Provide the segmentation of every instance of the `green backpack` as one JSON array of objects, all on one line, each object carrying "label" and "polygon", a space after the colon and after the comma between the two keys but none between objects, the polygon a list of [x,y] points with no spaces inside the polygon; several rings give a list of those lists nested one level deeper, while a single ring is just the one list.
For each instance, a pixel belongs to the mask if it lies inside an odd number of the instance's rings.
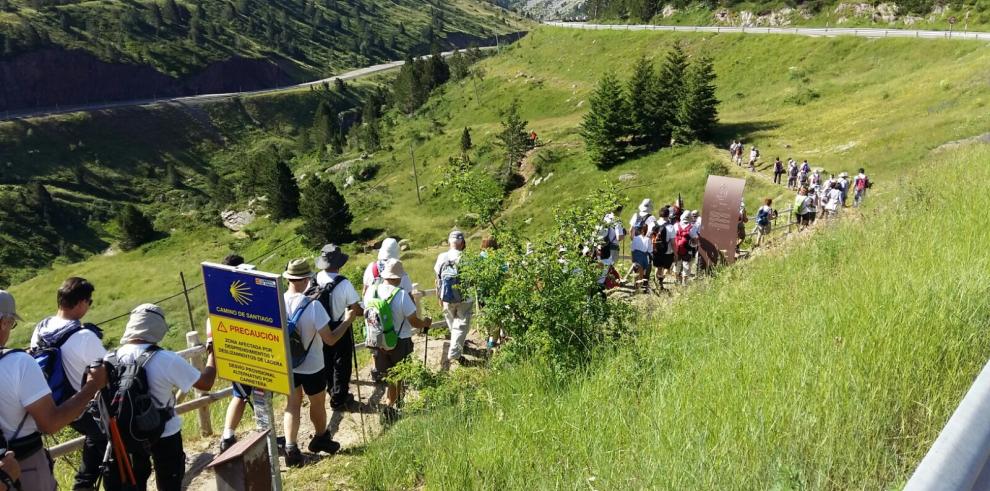
[{"label": "green backpack", "polygon": [[390,303],[401,289],[396,288],[387,299],[380,298],[378,294],[378,288],[374,287],[374,295],[368,304],[365,311],[366,341],[366,346],[370,348],[377,348],[385,350],[392,350],[397,346],[398,336]]}]

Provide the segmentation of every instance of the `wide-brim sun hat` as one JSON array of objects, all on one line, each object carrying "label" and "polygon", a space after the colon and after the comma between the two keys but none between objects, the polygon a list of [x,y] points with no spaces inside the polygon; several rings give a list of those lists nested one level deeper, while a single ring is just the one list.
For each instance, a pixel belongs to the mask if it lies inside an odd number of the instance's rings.
[{"label": "wide-brim sun hat", "polygon": [[140,305],[131,311],[128,321],[125,327],[124,333],[121,339],[121,345],[134,341],[141,341],[156,344],[163,340],[168,330],[168,325],[166,321],[164,312],[158,305],[148,303]]},{"label": "wide-brim sun hat", "polygon": [[401,279],[405,274],[404,268],[401,261],[397,259],[388,259],[385,263],[384,267],[380,273],[380,277],[385,280],[394,279]]},{"label": "wide-brim sun hat", "polygon": [[286,269],[282,274],[282,277],[289,280],[296,280],[309,279],[313,275],[311,267],[307,259],[302,258],[298,259],[295,259],[289,262]]},{"label": "wide-brim sun hat", "polygon": [[400,249],[398,241],[394,238],[389,237],[384,239],[378,253],[378,260],[383,261],[390,259],[399,259]]},{"label": "wide-brim sun hat", "polygon": [[327,244],[321,249],[321,253],[316,260],[316,267],[319,269],[325,269],[332,268],[339,269],[344,266],[349,259],[348,255],[342,252],[342,250],[334,244]]},{"label": "wide-brim sun hat", "polygon": [[689,211],[684,211],[681,215],[680,219],[683,221],[689,221],[691,217],[691,212]]},{"label": "wide-brim sun hat", "polygon": [[0,316],[9,315],[17,321],[19,322],[23,320],[16,312],[16,303],[12,294],[4,290],[0,290]]},{"label": "wide-brim sun hat", "polygon": [[648,213],[652,212],[653,208],[653,203],[651,199],[647,198],[642,201],[638,208],[639,212],[644,213]]}]

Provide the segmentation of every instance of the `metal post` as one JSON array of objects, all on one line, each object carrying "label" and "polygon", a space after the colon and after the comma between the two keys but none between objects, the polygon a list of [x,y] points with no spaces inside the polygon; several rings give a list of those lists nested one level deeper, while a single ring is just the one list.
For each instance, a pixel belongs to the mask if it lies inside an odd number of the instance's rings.
[{"label": "metal post", "polygon": [[[209,436],[213,434],[212,426],[210,418],[210,414],[208,405],[197,410],[200,427],[200,432],[201,436]],[[198,333],[194,330],[186,334],[187,347],[192,348],[201,345]],[[190,360],[192,365],[201,372],[204,368],[204,362],[201,356],[193,356]],[[197,397],[202,397],[209,394],[207,392],[196,390]]]},{"label": "metal post", "polygon": [[190,324],[190,332],[196,331],[195,322],[193,317],[192,308],[188,292],[187,284],[184,278],[184,273],[180,271],[180,279],[183,287],[183,291],[187,308]]},{"label": "metal post", "polygon": [[421,204],[420,188],[418,180],[418,174],[416,166],[415,161],[413,146],[412,140],[410,140],[410,153],[416,189],[417,199],[418,204]]},{"label": "metal post", "polygon": [[271,425],[268,435],[268,447],[269,457],[271,464],[271,470],[273,491],[282,491],[282,481],[280,471],[280,465],[278,452],[276,435],[274,429],[274,415],[272,393],[265,390],[264,395],[266,414],[268,420]]}]

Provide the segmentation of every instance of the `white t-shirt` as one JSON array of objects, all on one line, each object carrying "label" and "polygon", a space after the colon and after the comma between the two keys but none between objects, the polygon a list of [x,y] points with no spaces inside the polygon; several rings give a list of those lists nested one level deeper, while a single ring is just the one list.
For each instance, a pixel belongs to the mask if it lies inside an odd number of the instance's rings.
[{"label": "white t-shirt", "polygon": [[825,208],[831,211],[834,211],[839,208],[841,202],[842,190],[835,188],[828,191],[827,196],[828,200]]},{"label": "white t-shirt", "polygon": [[[324,368],[323,341],[317,330],[322,330],[327,328],[330,318],[323,306],[318,301],[313,301],[306,308],[296,325],[304,347],[310,347],[306,357],[301,365],[293,369],[294,374],[313,374]],[[305,295],[301,293],[284,292],[287,319],[291,317],[297,307],[301,305]]]},{"label": "white t-shirt", "polygon": [[[83,329],[72,335],[62,346],[61,350],[64,369],[72,388],[76,391],[80,390],[83,377],[90,364],[100,361],[105,357],[106,351],[99,337],[89,329]],[[31,347],[38,347],[40,336],[55,333],[73,321],[54,316],[43,320],[36,328],[32,336]]]},{"label": "white t-shirt", "polygon": [[666,237],[668,246],[666,250],[665,254],[674,254],[674,243],[676,236],[676,228],[674,223],[668,222],[663,224],[666,230]]},{"label": "white t-shirt", "polygon": [[652,215],[645,215],[645,217],[638,212],[636,212],[631,218],[629,223],[630,227],[629,229],[630,233],[635,237],[638,232],[636,229],[636,222],[644,222],[647,226],[647,232],[648,234],[652,233],[653,228],[657,222],[656,223],[656,218]]},{"label": "white t-shirt", "polygon": [[[408,295],[406,291],[400,288],[390,303],[393,316],[393,323],[400,325],[397,329],[400,338],[412,338],[412,327],[407,318],[416,313],[416,305],[412,298]],[[374,289],[369,289],[364,298],[366,306],[373,298],[377,290],[378,298],[387,299],[397,287],[385,283]]]},{"label": "white t-shirt", "polygon": [[[155,353],[145,366],[145,371],[149,386],[149,393],[153,398],[157,408],[175,407],[174,393],[176,389],[185,392],[190,391],[195,383],[200,379],[201,373],[187,361],[177,354],[163,349]],[[118,360],[122,362],[131,362],[136,360],[151,344],[126,344],[119,347],[116,351]],[[166,424],[161,437],[173,436],[181,431],[181,418],[177,415],[171,418]]]},{"label": "white t-shirt", "polygon": [[[332,313],[328,312],[332,321],[339,322],[343,320],[349,307],[360,302],[360,297],[351,283],[348,279],[343,279],[334,289],[331,294],[331,307]],[[317,274],[316,279],[318,285],[322,287],[332,282],[336,277],[341,276],[337,273],[330,273],[322,271]]]},{"label": "white t-shirt", "polygon": [[0,371],[4,376],[4,381],[0,385],[0,427],[5,438],[12,439],[18,426],[24,419],[24,424],[17,436],[22,437],[38,431],[36,423],[32,417],[27,414],[25,407],[34,403],[51,393],[40,367],[32,357],[25,353],[10,353],[0,361]]},{"label": "white t-shirt", "polygon": [[[362,282],[365,290],[369,288],[373,283],[375,278],[374,275],[374,266],[376,262],[378,262],[379,272],[385,267],[378,261],[372,261],[374,262],[369,263],[364,272]],[[408,292],[413,291],[413,285],[407,273],[404,273],[400,281],[400,286]]]},{"label": "white t-shirt", "polygon": [[638,235],[633,237],[632,242],[632,251],[639,251],[648,253],[652,252],[652,243],[650,235]]}]

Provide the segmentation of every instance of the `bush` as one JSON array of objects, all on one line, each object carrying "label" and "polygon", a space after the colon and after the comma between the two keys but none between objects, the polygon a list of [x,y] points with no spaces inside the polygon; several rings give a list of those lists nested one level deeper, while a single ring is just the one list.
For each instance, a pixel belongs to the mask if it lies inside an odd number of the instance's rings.
[{"label": "bush", "polygon": [[719,176],[725,176],[729,174],[729,169],[724,163],[716,161],[712,161],[707,164],[705,168],[706,172],[706,176],[710,176],[714,175]]}]

